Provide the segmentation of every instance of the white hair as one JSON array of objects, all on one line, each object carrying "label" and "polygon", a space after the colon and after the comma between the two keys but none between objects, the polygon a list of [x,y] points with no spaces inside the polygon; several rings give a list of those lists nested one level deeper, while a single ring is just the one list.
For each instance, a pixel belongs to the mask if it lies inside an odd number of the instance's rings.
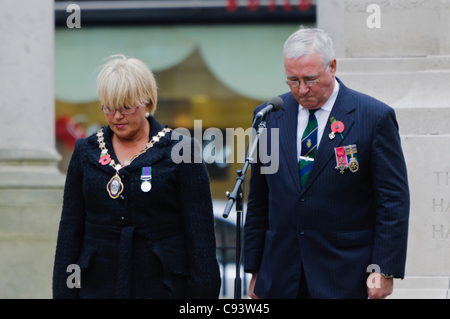
[{"label": "white hair", "polygon": [[293,33],[287,40],[284,45],[283,54],[283,58],[292,59],[297,59],[305,55],[316,53],[321,55],[323,66],[326,67],[335,57],[335,52],[333,48],[333,43],[329,35],[320,29],[308,29],[301,26],[300,29]]}]

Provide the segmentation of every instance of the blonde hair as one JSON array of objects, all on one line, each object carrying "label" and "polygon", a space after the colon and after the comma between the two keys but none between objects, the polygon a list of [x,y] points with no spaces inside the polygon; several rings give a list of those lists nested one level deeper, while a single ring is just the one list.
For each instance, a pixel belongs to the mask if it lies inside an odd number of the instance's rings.
[{"label": "blonde hair", "polygon": [[138,59],[128,58],[123,55],[113,55],[107,59],[112,59],[103,66],[97,78],[97,91],[102,105],[110,109],[119,109],[126,106],[132,107],[149,103],[150,105],[147,112],[153,115],[156,109],[157,103],[157,85],[153,74],[147,65]]}]

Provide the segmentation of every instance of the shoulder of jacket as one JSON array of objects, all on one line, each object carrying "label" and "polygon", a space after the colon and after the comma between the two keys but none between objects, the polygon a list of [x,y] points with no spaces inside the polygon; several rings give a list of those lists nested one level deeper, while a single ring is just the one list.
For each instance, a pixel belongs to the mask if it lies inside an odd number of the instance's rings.
[{"label": "shoulder of jacket", "polygon": [[87,148],[89,141],[88,143],[88,138],[79,138],[81,139],[77,139],[75,143],[74,151],[77,150],[86,149],[86,146]]}]

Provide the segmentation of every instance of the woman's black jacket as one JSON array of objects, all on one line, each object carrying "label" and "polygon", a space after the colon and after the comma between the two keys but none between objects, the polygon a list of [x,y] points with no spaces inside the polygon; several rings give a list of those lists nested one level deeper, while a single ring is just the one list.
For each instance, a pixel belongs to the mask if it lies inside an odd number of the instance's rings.
[{"label": "woman's black jacket", "polygon": [[[119,172],[124,188],[123,193],[116,199],[111,199],[105,186],[115,174],[113,167],[99,163],[101,151],[96,134],[77,141],[68,170],[64,193],[64,200],[56,250],[53,280],[53,298],[217,298],[220,290],[220,277],[217,263],[213,213],[209,178],[204,164],[194,158],[194,151],[201,152],[199,144],[190,138],[183,138],[178,134],[171,131]],[[151,190],[146,193],[141,190],[142,167],[152,167]],[[108,125],[103,129],[106,146],[112,159],[119,164],[111,143],[112,132]],[[165,128],[150,116],[150,138]],[[78,265],[80,270],[80,288],[74,287],[77,273],[68,265]],[[187,161],[179,163],[179,155],[190,155],[182,152],[191,152],[192,156],[183,156]],[[178,159],[174,162],[172,155],[176,156],[178,152]]]}]

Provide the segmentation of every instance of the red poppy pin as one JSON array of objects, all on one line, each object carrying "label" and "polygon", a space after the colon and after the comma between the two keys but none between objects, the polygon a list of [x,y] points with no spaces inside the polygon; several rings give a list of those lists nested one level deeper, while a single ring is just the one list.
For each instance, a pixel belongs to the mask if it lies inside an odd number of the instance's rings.
[{"label": "red poppy pin", "polygon": [[103,155],[99,160],[99,163],[103,165],[104,166],[110,163],[111,161],[111,159],[109,155],[107,154]]},{"label": "red poppy pin", "polygon": [[343,140],[343,135],[341,134],[344,130],[345,128],[344,124],[340,121],[338,121],[333,117],[330,118],[331,126],[331,131],[332,131],[329,135],[329,137],[331,140],[335,138],[335,133],[339,133]]}]

